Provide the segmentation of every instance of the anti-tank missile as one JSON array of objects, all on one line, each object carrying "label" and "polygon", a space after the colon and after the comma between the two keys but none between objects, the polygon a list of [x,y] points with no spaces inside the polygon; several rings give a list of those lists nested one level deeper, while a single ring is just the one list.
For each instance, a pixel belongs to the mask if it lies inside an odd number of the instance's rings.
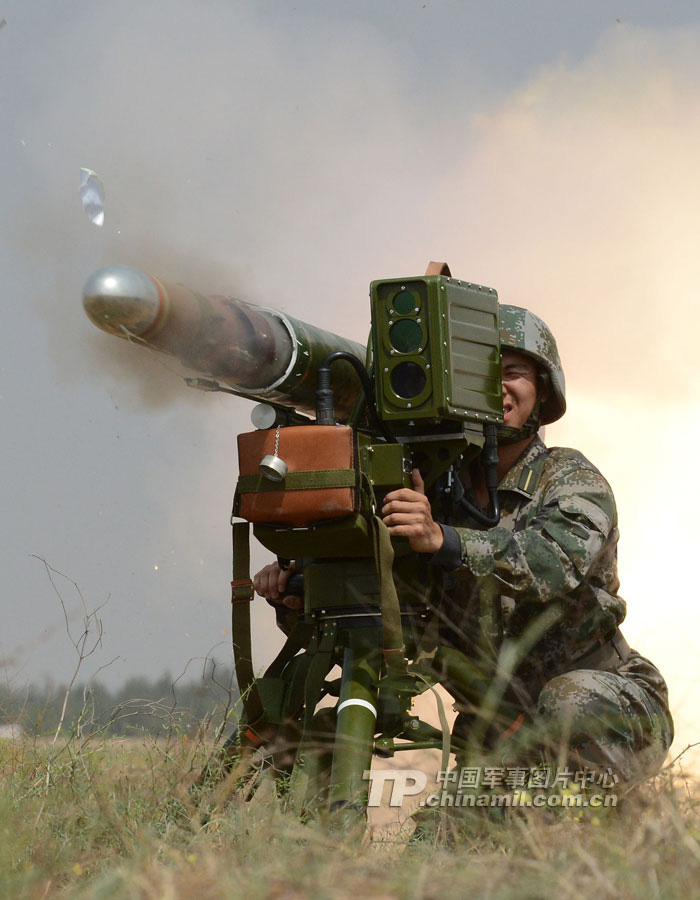
[{"label": "anti-tank missile", "polygon": [[[83,305],[90,320],[105,332],[146,345],[174,356],[191,369],[212,377],[251,399],[276,403],[311,415],[315,414],[316,371],[325,357],[335,350],[349,351],[364,363],[366,352],[363,346],[272,309],[259,307],[230,297],[202,295],[179,284],[172,284],[130,267],[115,265],[97,270],[87,281],[83,294]],[[332,381],[337,419],[346,420],[361,393],[360,382],[348,363],[341,361],[333,367]]]}]

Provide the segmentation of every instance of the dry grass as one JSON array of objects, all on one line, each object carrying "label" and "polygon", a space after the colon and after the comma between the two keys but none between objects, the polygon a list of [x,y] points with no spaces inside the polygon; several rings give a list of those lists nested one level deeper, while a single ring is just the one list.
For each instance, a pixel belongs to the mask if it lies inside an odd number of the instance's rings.
[{"label": "dry grass", "polygon": [[18,898],[85,897],[106,900],[188,898],[403,898],[696,897],[700,883],[700,810],[694,785],[676,769],[627,797],[619,810],[576,822],[570,811],[531,810],[504,821],[475,816],[462,827],[454,843],[407,845],[409,825],[397,834],[378,828],[356,845],[320,826],[303,826],[281,807],[270,781],[264,781],[251,803],[236,798],[207,817],[190,800],[186,789],[205,756],[204,747],[183,738],[160,742],[93,739],[66,742],[56,747],[32,740],[0,741],[0,766],[4,787],[0,803],[0,896]]}]

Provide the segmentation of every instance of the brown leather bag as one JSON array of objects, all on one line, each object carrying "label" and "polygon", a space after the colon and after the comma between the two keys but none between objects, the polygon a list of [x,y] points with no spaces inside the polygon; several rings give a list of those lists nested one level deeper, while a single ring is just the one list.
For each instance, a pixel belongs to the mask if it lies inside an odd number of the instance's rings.
[{"label": "brown leather bag", "polygon": [[282,482],[272,482],[259,473],[259,465],[264,456],[275,453],[275,427],[238,435],[239,470],[240,474],[236,491],[235,514],[253,523],[281,525],[289,527],[304,527],[357,514],[359,510],[359,474],[356,439],[353,429],[348,426],[288,426],[280,428],[277,454],[287,465],[288,473]]}]

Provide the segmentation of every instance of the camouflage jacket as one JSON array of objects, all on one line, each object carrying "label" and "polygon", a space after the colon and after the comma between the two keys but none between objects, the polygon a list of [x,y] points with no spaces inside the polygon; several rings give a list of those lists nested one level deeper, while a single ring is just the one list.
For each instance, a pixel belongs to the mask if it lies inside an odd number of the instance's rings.
[{"label": "camouflage jacket", "polygon": [[[484,661],[494,661],[505,639],[519,647],[518,677],[533,693],[554,676],[575,667],[575,660],[612,636],[625,617],[626,603],[618,596],[617,555],[617,512],[611,488],[596,468],[581,453],[571,449],[549,448],[536,436],[498,486],[502,517],[498,526],[488,529],[478,525],[465,510],[443,516],[445,545],[430,561],[446,570],[441,616],[441,640]],[[468,472],[459,473],[469,497]]]}]

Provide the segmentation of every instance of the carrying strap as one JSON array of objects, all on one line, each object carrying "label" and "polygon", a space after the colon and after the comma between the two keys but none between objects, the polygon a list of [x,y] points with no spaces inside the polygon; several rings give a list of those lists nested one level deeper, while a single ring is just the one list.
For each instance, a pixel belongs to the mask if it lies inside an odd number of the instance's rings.
[{"label": "carrying strap", "polygon": [[399,677],[407,673],[407,667],[400,607],[392,570],[394,555],[389,530],[381,518],[375,515],[372,519],[372,531],[375,559],[379,579],[382,622],[382,648],[388,676]]},{"label": "carrying strap", "polygon": [[[244,711],[244,721],[241,729],[243,737],[256,746],[260,746],[264,741],[256,732],[266,721],[266,713],[253,669],[250,612],[250,604],[254,595],[250,572],[249,522],[233,524],[232,634],[235,670]],[[331,667],[330,662],[335,642],[335,630],[326,628],[319,644],[313,641],[314,623],[298,621],[293,627],[281,650],[265,671],[265,678],[274,679],[281,677],[285,668],[302,648],[309,646],[302,663],[294,672],[285,700],[283,710],[293,715],[302,701],[307,703],[307,717],[311,716],[320,698],[324,678]]]},{"label": "carrying strap", "polygon": [[244,733],[253,743],[257,743],[255,732],[251,732],[251,728],[262,723],[264,711],[255,679],[252,662],[250,614],[250,604],[254,594],[250,574],[249,523],[234,523],[232,530],[233,548],[233,579],[231,583],[232,621],[232,637],[235,669],[248,729]]},{"label": "carrying strap", "polygon": [[451,276],[451,272],[447,263],[439,261],[430,261],[426,269],[425,275],[428,276],[437,275],[441,275],[449,277]]}]

